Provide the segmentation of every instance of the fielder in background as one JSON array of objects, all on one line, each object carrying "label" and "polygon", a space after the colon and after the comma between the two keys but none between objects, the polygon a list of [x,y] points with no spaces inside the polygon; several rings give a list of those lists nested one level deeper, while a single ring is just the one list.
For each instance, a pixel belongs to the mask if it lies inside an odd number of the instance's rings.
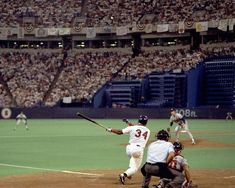
[{"label": "fielder in background", "polygon": [[175,109],[171,109],[170,114],[171,112],[170,122],[170,126],[174,125],[172,124],[174,123],[178,124],[177,125],[174,131],[175,131],[176,136],[176,140],[178,143],[179,139],[179,135],[181,131],[185,131],[189,136],[192,142],[192,144],[195,144],[195,140],[194,140],[193,136],[189,130],[187,121],[185,119],[180,113],[177,113]]},{"label": "fielder in background", "polygon": [[181,153],[183,149],[183,145],[179,142],[174,142],[173,145],[175,153],[175,155],[173,159],[169,164],[169,166],[171,173],[176,177],[170,181],[164,181],[164,179],[161,180],[161,187],[164,188],[187,188],[191,187],[192,183],[190,176],[189,167],[189,166],[186,159],[181,155]]},{"label": "fielder in background", "polygon": [[129,122],[124,120],[129,126],[123,129],[122,130],[118,129],[109,128],[108,131],[114,133],[118,135],[127,134],[129,135],[129,143],[126,147],[126,153],[129,157],[130,159],[129,164],[129,168],[123,173],[119,175],[120,182],[123,184],[125,183],[125,179],[127,178],[131,178],[138,170],[140,166],[141,165],[145,147],[150,135],[150,131],[146,126],[148,121],[148,117],[144,115],[141,115],[138,120],[138,124],[133,124]]},{"label": "fielder in background", "polygon": [[231,112],[227,112],[226,120],[233,120],[232,113]]},{"label": "fielder in background", "polygon": [[[149,188],[150,181],[152,176],[156,176],[162,178],[160,179],[164,178],[173,179],[174,177],[172,173],[171,173],[168,167],[168,163],[173,159],[174,155],[174,150],[173,146],[171,142],[168,142],[169,138],[169,134],[164,130],[160,130],[156,135],[157,140],[156,141],[151,143],[148,147],[147,156],[147,160],[145,164],[141,169],[142,175],[144,176],[142,186],[142,188]],[[153,186],[155,187],[158,188],[158,184],[157,186]]]},{"label": "fielder in background", "polygon": [[29,130],[29,128],[27,124],[27,119],[26,115],[22,112],[19,112],[21,113],[17,115],[16,120],[16,125],[14,129],[15,131],[16,129],[16,127],[21,123],[23,123],[25,126],[26,130]]}]

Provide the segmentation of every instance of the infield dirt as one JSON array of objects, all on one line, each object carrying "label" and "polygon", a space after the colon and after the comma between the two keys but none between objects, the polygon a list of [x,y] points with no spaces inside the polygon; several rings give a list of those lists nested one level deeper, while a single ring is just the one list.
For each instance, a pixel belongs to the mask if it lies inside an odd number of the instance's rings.
[{"label": "infield dirt", "polygon": [[[102,174],[102,176],[97,177],[89,176],[85,176],[72,174],[58,173],[45,173],[25,175],[14,176],[6,177],[0,179],[0,187],[3,188],[92,188],[90,187],[99,188],[137,188],[141,188],[142,176],[139,172],[131,180],[127,180],[125,185],[121,185],[118,180],[118,174],[123,170],[106,170],[104,171],[89,171],[93,173]],[[191,172],[192,174],[193,184],[197,184],[199,188],[235,188],[235,170],[192,170]],[[154,177],[150,185],[157,184],[158,178]]]},{"label": "infield dirt", "polygon": [[[85,171],[91,173],[98,174],[101,176],[88,176],[76,174],[56,173],[45,173],[29,174],[13,176],[3,177],[0,178],[0,188],[92,188],[90,187],[99,188],[136,188],[141,187],[142,177],[141,173],[137,173],[131,180],[127,180],[125,185],[121,185],[118,180],[118,176],[124,169],[114,170],[99,170]],[[191,173],[193,184],[197,184],[199,188],[235,188],[235,170],[197,170],[191,169]],[[196,148],[204,148],[208,147],[221,148],[235,147],[235,144],[228,144],[206,140],[200,139],[195,141],[198,143],[194,145],[191,144],[190,140],[182,140],[185,147]],[[158,183],[158,178],[152,177],[151,185]]]}]

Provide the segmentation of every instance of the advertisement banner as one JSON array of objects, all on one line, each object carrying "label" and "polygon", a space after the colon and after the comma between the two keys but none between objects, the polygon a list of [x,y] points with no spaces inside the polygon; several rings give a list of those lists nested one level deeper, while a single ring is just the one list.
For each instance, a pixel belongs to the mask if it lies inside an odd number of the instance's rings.
[{"label": "advertisement banner", "polygon": [[57,28],[48,28],[48,35],[51,36],[57,36],[59,33],[59,29]]},{"label": "advertisement banner", "polygon": [[207,21],[205,22],[197,22],[195,23],[196,31],[197,32],[203,32],[208,31],[208,22]]},{"label": "advertisement banner", "polygon": [[86,38],[95,38],[96,36],[96,28],[94,27],[88,27],[90,28],[86,28]]},{"label": "advertisement banner", "polygon": [[227,19],[224,19],[219,21],[218,29],[222,31],[227,31],[228,21]]},{"label": "advertisement banner", "polygon": [[35,31],[35,37],[47,37],[47,28],[36,28]]},{"label": "advertisement banner", "polygon": [[71,28],[59,28],[59,35],[70,35],[71,33]]},{"label": "advertisement banner", "polygon": [[169,25],[167,24],[158,24],[157,27],[157,32],[161,33],[162,32],[167,32],[169,28]]},{"label": "advertisement banner", "polygon": [[7,39],[8,35],[8,29],[6,28],[0,28],[0,39],[3,40]]},{"label": "advertisement banner", "polygon": [[122,27],[116,27],[116,33],[118,36],[127,35],[129,29],[125,26],[120,26]]},{"label": "advertisement banner", "polygon": [[151,24],[147,24],[145,27],[145,33],[152,33],[153,31],[153,25]]},{"label": "advertisement banner", "polygon": [[178,33],[182,34],[183,33],[185,32],[185,28],[184,21],[180,21],[178,24]]}]

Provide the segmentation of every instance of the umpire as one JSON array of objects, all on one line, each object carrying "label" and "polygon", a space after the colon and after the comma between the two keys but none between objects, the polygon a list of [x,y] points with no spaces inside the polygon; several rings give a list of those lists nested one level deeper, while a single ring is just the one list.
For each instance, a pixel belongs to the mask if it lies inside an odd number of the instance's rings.
[{"label": "umpire", "polygon": [[142,186],[142,188],[148,188],[151,180],[151,176],[157,176],[161,178],[167,178],[171,179],[174,178],[168,167],[168,163],[173,159],[174,155],[174,149],[172,143],[168,142],[169,136],[169,135],[166,130],[162,130],[157,133],[156,138],[157,136],[157,140],[149,145],[147,153],[147,160],[145,164],[141,169],[142,175],[144,176]]}]

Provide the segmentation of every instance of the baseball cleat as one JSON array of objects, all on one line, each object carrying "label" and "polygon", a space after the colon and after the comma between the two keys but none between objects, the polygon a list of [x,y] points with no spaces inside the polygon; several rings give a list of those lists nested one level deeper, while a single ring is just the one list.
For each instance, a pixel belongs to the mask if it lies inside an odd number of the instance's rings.
[{"label": "baseball cleat", "polygon": [[194,145],[197,143],[193,140],[192,143]]},{"label": "baseball cleat", "polygon": [[124,185],[125,181],[125,177],[124,174],[120,174],[119,177],[120,182]]}]

